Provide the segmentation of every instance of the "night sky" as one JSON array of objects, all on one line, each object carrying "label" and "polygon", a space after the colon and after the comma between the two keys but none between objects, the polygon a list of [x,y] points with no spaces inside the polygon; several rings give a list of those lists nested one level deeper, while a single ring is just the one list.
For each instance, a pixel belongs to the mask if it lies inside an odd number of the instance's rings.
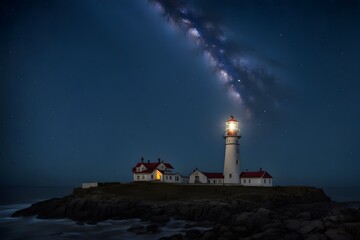
[{"label": "night sky", "polygon": [[261,167],[273,175],[275,185],[360,186],[360,106],[360,60],[360,1],[299,1],[295,0],[249,1],[222,0],[210,1],[162,1],[132,0],[82,1],[76,0],[12,1],[1,1],[0,22],[0,100],[1,107],[0,170],[1,185],[74,185],[89,181],[132,181],[131,169],[142,157],[155,162],[158,158],[171,163],[182,175],[189,175],[195,167],[208,172],[223,172],[225,121],[233,114],[240,122],[240,142],[241,170],[257,170]]}]

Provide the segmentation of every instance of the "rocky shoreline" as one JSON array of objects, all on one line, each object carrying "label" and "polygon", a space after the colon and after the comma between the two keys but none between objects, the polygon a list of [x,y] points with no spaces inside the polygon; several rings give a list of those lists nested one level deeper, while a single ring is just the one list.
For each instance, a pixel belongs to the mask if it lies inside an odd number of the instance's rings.
[{"label": "rocky shoreline", "polygon": [[[308,187],[294,188],[278,188],[267,189],[261,188],[227,187],[221,186],[211,189],[212,192],[205,196],[203,192],[210,192],[202,187],[171,186],[151,185],[134,185],[128,184],[107,186],[91,189],[76,189],[73,194],[60,198],[56,198],[36,203],[28,208],[14,212],[13,217],[35,216],[47,219],[69,218],[80,224],[95,224],[100,221],[111,219],[125,219],[138,218],[143,220],[144,224],[137,224],[129,227],[128,231],[137,234],[153,234],[157,232],[172,219],[182,219],[197,222],[184,228],[184,233],[166,237],[161,239],[333,239],[360,239],[360,210],[344,206],[330,201],[321,189]],[[160,196],[156,199],[153,194],[145,195],[149,192],[140,191],[145,188],[152,193],[162,190],[167,192],[167,198]],[[182,198],[178,196],[186,196]]]}]

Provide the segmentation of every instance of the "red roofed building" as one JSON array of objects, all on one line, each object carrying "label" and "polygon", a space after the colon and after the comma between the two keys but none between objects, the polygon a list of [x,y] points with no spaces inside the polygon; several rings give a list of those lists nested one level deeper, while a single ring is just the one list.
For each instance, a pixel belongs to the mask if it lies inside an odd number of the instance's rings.
[{"label": "red roofed building", "polygon": [[187,178],[183,177],[178,173],[171,172],[174,168],[173,167],[170,163],[166,163],[160,160],[159,158],[157,162],[144,162],[144,160],[142,157],[141,162],[139,162],[132,168],[133,178],[134,181],[156,181],[172,183],[183,183]]},{"label": "red roofed building", "polygon": [[196,184],[223,184],[223,181],[224,177],[223,173],[214,173],[202,172],[196,169],[196,170],[193,171],[189,178],[189,183]]},{"label": "red roofed building", "polygon": [[260,170],[256,172],[242,172],[240,175],[240,181],[241,185],[248,186],[272,186],[272,177],[268,172],[264,171],[260,168]]}]

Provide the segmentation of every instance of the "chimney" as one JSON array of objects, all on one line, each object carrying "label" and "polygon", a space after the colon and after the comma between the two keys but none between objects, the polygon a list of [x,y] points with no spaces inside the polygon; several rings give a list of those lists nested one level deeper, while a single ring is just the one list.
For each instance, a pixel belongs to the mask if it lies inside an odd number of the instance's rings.
[{"label": "chimney", "polygon": [[144,158],[142,156],[141,158],[141,163],[145,162],[144,161]]},{"label": "chimney", "polygon": [[158,157],[158,163],[162,162],[161,161],[160,157],[159,159]]},{"label": "chimney", "polygon": [[262,168],[260,168],[260,173],[262,170]]},{"label": "chimney", "polygon": [[148,163],[150,163],[150,160],[148,160]]},{"label": "chimney", "polygon": [[248,172],[248,169],[246,169],[246,172]]}]

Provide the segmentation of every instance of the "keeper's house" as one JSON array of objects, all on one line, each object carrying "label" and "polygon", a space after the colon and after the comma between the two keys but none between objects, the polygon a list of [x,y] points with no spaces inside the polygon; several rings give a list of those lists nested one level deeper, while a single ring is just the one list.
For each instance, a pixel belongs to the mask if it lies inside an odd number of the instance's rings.
[{"label": "keeper's house", "polygon": [[258,186],[271,187],[272,185],[272,177],[268,172],[264,171],[260,168],[260,170],[256,172],[241,172],[240,177],[240,181],[241,185],[248,186]]},{"label": "keeper's house", "polygon": [[170,163],[166,163],[158,159],[158,162],[144,162],[144,160],[142,157],[141,162],[139,162],[132,168],[133,176],[133,181],[154,181],[170,183],[187,183],[188,178],[184,177],[178,173],[174,173],[173,170],[174,169]]}]

